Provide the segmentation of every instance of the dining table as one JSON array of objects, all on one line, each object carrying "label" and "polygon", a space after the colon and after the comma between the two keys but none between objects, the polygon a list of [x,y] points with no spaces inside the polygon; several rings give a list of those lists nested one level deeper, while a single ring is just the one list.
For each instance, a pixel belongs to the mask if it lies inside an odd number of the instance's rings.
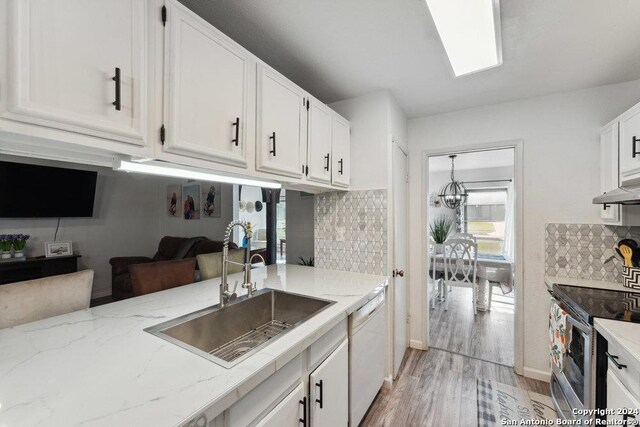
[{"label": "dining table", "polygon": [[[485,311],[489,309],[486,296],[491,290],[492,283],[499,283],[504,293],[508,293],[513,290],[514,282],[514,263],[509,257],[502,255],[493,255],[477,254],[477,267],[476,276],[478,283],[478,288],[479,294],[477,306],[478,310]],[[432,279],[436,278],[438,272],[444,274],[444,264],[445,254],[434,251],[432,246],[429,247],[429,257],[430,263],[429,270],[429,274]],[[507,288],[508,292],[504,292]]]}]

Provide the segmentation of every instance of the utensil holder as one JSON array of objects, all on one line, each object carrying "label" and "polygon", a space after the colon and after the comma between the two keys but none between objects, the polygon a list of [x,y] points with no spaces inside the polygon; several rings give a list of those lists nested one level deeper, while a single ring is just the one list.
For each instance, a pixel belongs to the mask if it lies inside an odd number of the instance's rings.
[{"label": "utensil holder", "polygon": [[640,290],[640,268],[623,266],[622,274],[623,280],[623,286],[634,289]]}]

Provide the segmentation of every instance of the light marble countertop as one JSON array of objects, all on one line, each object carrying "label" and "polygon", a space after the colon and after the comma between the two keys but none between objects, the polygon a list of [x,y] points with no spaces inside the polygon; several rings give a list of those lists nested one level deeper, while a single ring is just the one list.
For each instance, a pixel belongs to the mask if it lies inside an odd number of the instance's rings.
[{"label": "light marble countertop", "polygon": [[635,358],[636,362],[640,365],[640,324],[616,320],[595,318],[594,323],[595,329],[608,341],[616,341]]},{"label": "light marble countertop", "polygon": [[[389,283],[386,277],[290,265],[278,265],[254,270],[251,277],[258,282],[258,288],[268,287],[335,301],[331,306],[232,368],[227,369],[144,331],[145,328],[218,303],[219,279],[214,279],[22,325],[0,331],[0,427],[100,425],[109,426],[138,425],[173,426],[209,407],[220,413],[234,403],[367,301],[376,289]],[[229,275],[230,283],[242,275]]]},{"label": "light marble countertop", "polygon": [[629,288],[624,287],[621,283],[605,281],[584,279],[578,279],[561,277],[551,276],[544,276],[545,283],[548,289],[552,288],[554,284],[561,284],[571,286],[593,288],[619,291],[632,292]]}]

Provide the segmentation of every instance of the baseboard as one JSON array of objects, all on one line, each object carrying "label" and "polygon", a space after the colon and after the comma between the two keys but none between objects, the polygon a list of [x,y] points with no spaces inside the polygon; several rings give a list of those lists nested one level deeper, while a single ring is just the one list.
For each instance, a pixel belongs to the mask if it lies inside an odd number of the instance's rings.
[{"label": "baseboard", "polygon": [[392,385],[393,381],[391,376],[384,377],[383,388],[390,390]]},{"label": "baseboard", "polygon": [[523,372],[523,373],[525,377],[534,379],[545,382],[549,382],[550,380],[551,372],[549,371],[545,371],[527,367],[524,367]]},{"label": "baseboard", "polygon": [[425,350],[427,349],[423,346],[423,342],[419,340],[410,340],[409,345],[410,348],[421,350]]}]

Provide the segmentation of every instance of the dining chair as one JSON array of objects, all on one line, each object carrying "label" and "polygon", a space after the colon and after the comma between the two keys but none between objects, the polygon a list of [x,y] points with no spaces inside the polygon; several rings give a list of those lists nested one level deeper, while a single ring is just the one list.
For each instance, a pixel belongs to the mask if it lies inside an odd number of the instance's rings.
[{"label": "dining chair", "polygon": [[[200,272],[200,279],[205,280],[221,277],[222,273],[222,252],[216,252],[214,253],[202,254],[196,256],[198,268]],[[245,248],[240,249],[229,249],[229,260],[238,263],[245,263]],[[228,264],[228,273],[231,274],[243,271],[243,266],[232,264]]]},{"label": "dining chair", "polygon": [[11,327],[88,308],[90,304],[91,294],[94,275],[94,271],[89,269],[78,272],[13,283],[0,286],[0,329]]},{"label": "dining chair", "polygon": [[477,243],[477,237],[472,234],[459,232],[461,233],[455,233],[451,235],[448,239],[464,239],[474,241],[472,242]]},{"label": "dining chair", "polygon": [[467,239],[448,239],[444,244],[444,288],[443,292],[445,300],[445,310],[448,309],[448,294],[447,289],[450,287],[468,287],[472,288],[474,315],[477,314],[476,299],[477,301],[477,244]]}]

